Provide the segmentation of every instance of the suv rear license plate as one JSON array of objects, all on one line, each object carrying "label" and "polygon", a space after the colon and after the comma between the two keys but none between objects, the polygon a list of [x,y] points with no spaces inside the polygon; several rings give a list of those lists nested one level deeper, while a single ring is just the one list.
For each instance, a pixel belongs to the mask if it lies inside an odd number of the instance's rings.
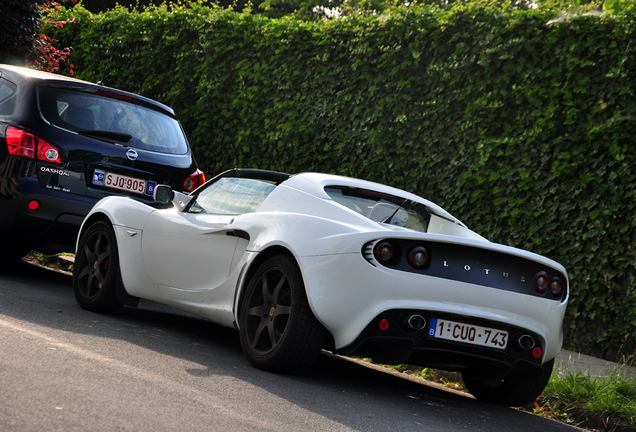
[{"label": "suv rear license plate", "polygon": [[156,186],[156,182],[144,180],[117,174],[97,169],[95,168],[92,183],[96,185],[114,189],[123,190],[143,195],[152,196]]},{"label": "suv rear license plate", "polygon": [[508,332],[506,331],[451,321],[433,318],[430,323],[429,328],[429,336],[435,338],[443,339],[500,349],[506,349],[508,341]]}]

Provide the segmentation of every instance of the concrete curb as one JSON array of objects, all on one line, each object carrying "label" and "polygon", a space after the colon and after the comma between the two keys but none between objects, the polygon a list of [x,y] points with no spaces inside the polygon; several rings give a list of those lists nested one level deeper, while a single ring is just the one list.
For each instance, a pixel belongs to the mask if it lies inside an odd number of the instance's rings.
[{"label": "concrete curb", "polygon": [[574,352],[565,350],[561,350],[556,358],[555,365],[555,371],[558,373],[564,373],[565,371],[578,372],[589,375],[592,377],[607,377],[618,374],[627,378],[636,378],[636,368],[611,362],[597,358]]}]

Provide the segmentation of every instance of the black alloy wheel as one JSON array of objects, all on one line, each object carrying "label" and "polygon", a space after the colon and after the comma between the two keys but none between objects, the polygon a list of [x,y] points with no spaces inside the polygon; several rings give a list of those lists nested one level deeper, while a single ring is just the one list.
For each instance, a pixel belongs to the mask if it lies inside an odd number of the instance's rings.
[{"label": "black alloy wheel", "polygon": [[81,237],[73,271],[73,286],[75,298],[80,306],[87,310],[99,312],[114,312],[122,307],[122,303],[117,300],[116,291],[117,280],[120,276],[119,271],[118,253],[115,236],[112,226],[107,221],[98,221],[89,227]]},{"label": "black alloy wheel", "polygon": [[294,259],[287,255],[276,255],[266,260],[260,265],[248,284],[240,310],[240,337],[243,350],[249,361],[256,367],[268,371],[288,373],[300,372],[311,367],[320,354],[325,338],[325,329],[314,316],[309,306],[301,273]]}]

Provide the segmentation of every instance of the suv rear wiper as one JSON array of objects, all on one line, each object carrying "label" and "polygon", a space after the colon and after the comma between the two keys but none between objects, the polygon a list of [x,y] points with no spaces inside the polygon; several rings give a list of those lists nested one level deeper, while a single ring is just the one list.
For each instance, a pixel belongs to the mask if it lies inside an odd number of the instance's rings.
[{"label": "suv rear wiper", "polygon": [[115,141],[127,143],[132,139],[132,135],[125,133],[112,131],[96,130],[80,130],[76,132],[81,135],[86,136],[98,138],[102,138]]}]

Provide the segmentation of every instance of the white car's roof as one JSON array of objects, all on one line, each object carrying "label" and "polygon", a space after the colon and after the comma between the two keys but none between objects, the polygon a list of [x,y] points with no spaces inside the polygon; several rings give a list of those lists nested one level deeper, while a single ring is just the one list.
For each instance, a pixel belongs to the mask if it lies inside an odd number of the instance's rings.
[{"label": "white car's roof", "polygon": [[373,182],[337,175],[310,172],[297,174],[292,176],[287,180],[282,183],[286,186],[297,189],[326,200],[332,200],[324,190],[325,187],[332,186],[343,186],[355,188],[367,189],[400,197],[422,203],[439,215],[445,217],[463,225],[460,221],[435,203],[403,190]]}]

